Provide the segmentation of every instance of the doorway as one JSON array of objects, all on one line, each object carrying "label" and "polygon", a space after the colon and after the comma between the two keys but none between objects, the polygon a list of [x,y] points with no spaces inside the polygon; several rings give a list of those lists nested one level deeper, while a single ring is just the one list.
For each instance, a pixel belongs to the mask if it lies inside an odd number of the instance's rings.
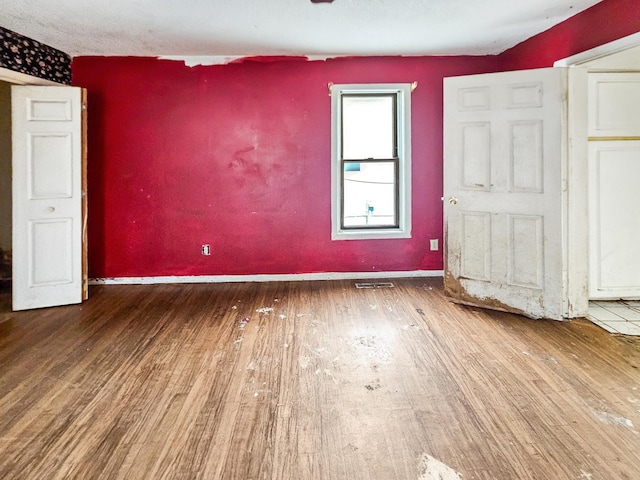
[{"label": "doorway", "polygon": [[0,67],[0,311],[10,311],[12,306],[13,247],[12,234],[12,212],[13,208],[12,199],[12,161],[11,86],[32,84],[37,85],[58,85],[54,82]]},{"label": "doorway", "polygon": [[[589,259],[600,236],[616,248],[616,265],[627,265],[631,259],[638,259],[636,243],[627,240],[637,236],[638,223],[631,230],[628,218],[640,222],[634,212],[627,214],[615,229],[599,229],[598,238],[588,228],[599,223],[593,218],[594,207],[589,206],[594,189],[590,188],[593,143],[598,140],[601,152],[618,146],[615,142],[624,141],[627,149],[633,142],[640,147],[640,83],[629,86],[631,71],[636,77],[640,71],[640,33],[558,62],[555,67],[578,67],[567,69],[565,92],[554,97],[564,100],[557,113],[567,120],[556,167],[561,170],[550,176],[552,188],[562,184],[561,201],[553,204],[555,211],[562,210],[561,241],[550,243],[562,252],[555,256],[555,270],[537,268],[536,258],[550,259],[548,248],[536,248],[532,239],[547,238],[548,228],[542,236],[533,226],[535,214],[510,210],[520,205],[513,202],[497,203],[496,214],[477,202],[482,192],[510,193],[517,190],[548,192],[549,187],[522,183],[522,179],[537,179],[536,172],[548,173],[548,168],[529,168],[526,175],[515,175],[516,168],[528,165],[524,160],[538,158],[542,148],[523,148],[524,126],[533,125],[527,130],[535,134],[534,123],[515,120],[511,114],[514,102],[522,101],[524,92],[529,93],[531,111],[541,106],[543,88],[536,89],[532,78],[510,83],[510,88],[517,91],[500,104],[490,100],[494,88],[481,84],[484,78],[517,74],[510,72],[448,79],[452,89],[448,99],[445,87],[445,160],[448,152],[455,159],[445,162],[445,218],[448,235],[461,240],[448,242],[446,261],[445,287],[449,295],[461,302],[519,312],[533,317],[566,318],[586,317],[589,312],[589,300],[640,299],[640,262],[625,270],[628,276],[604,286],[611,291],[621,283],[637,288],[632,293],[610,292],[611,296],[592,296],[594,283],[589,267],[595,264]],[[617,127],[621,118],[628,120],[638,129],[636,134],[619,131],[593,134],[592,87],[594,76],[604,72],[625,75],[621,85],[602,98],[598,119],[613,119]],[[598,196],[598,209],[609,208],[602,216],[610,220],[614,218],[610,207],[617,208],[621,182],[638,176],[631,173],[640,171],[640,156],[629,152],[607,165],[612,180],[601,176],[607,183],[606,194],[614,199]],[[534,272],[551,273],[554,279],[561,278],[562,288],[555,290],[562,295],[561,315],[543,312],[534,301],[522,302],[523,295],[512,295],[502,286],[512,284],[540,291],[539,306],[545,303],[544,291]],[[490,159],[496,142],[491,142],[492,109],[494,104],[507,106],[497,120],[511,122],[511,144],[497,150],[501,156],[510,151],[509,164],[504,168],[492,170]],[[450,178],[457,189],[447,188],[447,165],[457,165],[455,158],[463,158],[462,153],[470,153],[468,168],[458,168]],[[496,242],[499,248],[492,249],[491,235],[495,230],[502,232],[508,241]],[[632,200],[625,202],[634,207],[639,202],[634,184],[627,192]],[[617,275],[620,269],[612,268],[603,260],[611,262],[609,256],[600,255],[602,267]],[[517,262],[520,250],[526,254],[541,253],[525,262]],[[506,172],[505,186],[494,181],[500,172]],[[458,190],[465,190],[467,204],[474,207],[464,212],[465,202]],[[624,305],[635,311],[634,316],[640,315],[636,305]],[[626,250],[620,254],[619,243],[624,243]],[[480,84],[458,85],[466,80]],[[633,90],[633,103],[626,92]],[[454,211],[450,223],[447,211]],[[532,272],[525,280],[522,272]],[[543,70],[528,71],[532,76]],[[495,259],[498,269],[489,263]],[[508,222],[502,221],[505,210]],[[634,168],[623,167],[631,162]],[[516,267],[509,270],[509,262]]]},{"label": "doorway", "polygon": [[[637,108],[640,103],[640,32],[557,62],[555,66],[568,66],[580,80],[574,87],[579,111],[584,119],[579,135],[573,137],[574,145],[578,145],[575,157],[579,172],[578,185],[585,185],[585,201],[588,205],[588,229],[583,229],[589,246],[588,271],[583,272],[588,279],[588,319],[610,332],[629,335],[640,335],[640,261],[636,239],[640,230],[640,218],[634,213],[639,198],[634,180],[640,168],[640,116]],[[581,241],[578,234],[574,242]]]},{"label": "doorway", "polygon": [[11,84],[0,80],[0,308],[4,310],[10,306],[12,268],[12,189],[11,161],[12,153],[11,130]]},{"label": "doorway", "polygon": [[[0,246],[3,252],[0,258],[5,265],[0,272],[0,310],[11,310],[77,303],[87,298],[86,279],[86,240],[82,226],[86,219],[86,152],[85,148],[86,90],[65,85],[0,67],[0,148],[9,153],[0,156]],[[69,196],[50,181],[62,178],[61,173],[73,172],[72,197],[75,201],[73,216],[55,201]],[[44,211],[48,216],[42,220],[35,221],[24,215],[29,201],[43,200],[48,202]],[[52,273],[68,272],[66,260],[73,261],[73,280],[68,289],[55,289],[59,277],[51,278]],[[74,301],[70,301],[61,294],[53,301],[41,292],[47,289],[67,293],[73,288]],[[74,254],[72,259],[63,252],[59,254],[60,238],[73,242]],[[76,233],[70,238],[60,234],[61,225]],[[27,131],[25,125],[42,125],[44,130]],[[16,98],[29,108],[15,108]],[[29,304],[24,303],[26,290],[36,299],[28,298]],[[16,155],[25,160],[16,164],[12,158]],[[54,165],[46,158],[52,158],[59,163]],[[43,288],[33,294],[34,286]],[[16,190],[21,193],[16,204]],[[66,121],[69,131],[62,128]],[[17,303],[16,294],[22,294]],[[9,278],[4,280],[8,268]],[[69,156],[63,158],[61,151]],[[40,87],[58,87],[50,89]]]}]

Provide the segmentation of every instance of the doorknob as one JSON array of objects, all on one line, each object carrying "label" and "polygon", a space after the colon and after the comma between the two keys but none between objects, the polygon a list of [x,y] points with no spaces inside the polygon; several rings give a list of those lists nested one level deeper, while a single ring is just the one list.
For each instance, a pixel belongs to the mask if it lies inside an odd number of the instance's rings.
[{"label": "doorknob", "polygon": [[456,205],[458,203],[458,199],[455,197],[453,196],[449,198],[448,201],[451,205]]},{"label": "doorknob", "polygon": [[55,207],[51,206],[50,205],[47,209],[47,210],[49,213],[53,213],[55,211]]}]

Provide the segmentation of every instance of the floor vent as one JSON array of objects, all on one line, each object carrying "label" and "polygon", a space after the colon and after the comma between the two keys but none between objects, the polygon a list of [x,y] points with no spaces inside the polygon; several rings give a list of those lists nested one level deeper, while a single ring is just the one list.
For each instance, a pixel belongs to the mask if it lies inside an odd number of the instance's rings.
[{"label": "floor vent", "polygon": [[394,284],[390,282],[378,282],[374,283],[355,283],[356,288],[363,289],[389,288],[393,288]]}]

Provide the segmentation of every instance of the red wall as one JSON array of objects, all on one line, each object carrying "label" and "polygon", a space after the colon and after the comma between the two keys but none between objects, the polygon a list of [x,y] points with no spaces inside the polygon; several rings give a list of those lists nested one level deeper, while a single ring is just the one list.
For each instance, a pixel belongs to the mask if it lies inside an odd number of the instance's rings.
[{"label": "red wall", "polygon": [[[429,239],[437,237],[442,245],[442,79],[446,76],[496,70],[496,59],[488,57],[380,58],[355,58],[308,62],[304,60],[250,61],[228,65],[189,68],[178,62],[148,58],[80,57],[73,61],[73,83],[89,90],[89,264],[91,277],[253,274],[427,270],[442,268],[442,252],[429,252]],[[330,221],[330,100],[327,83],[370,83],[419,81],[419,85],[412,97],[413,234],[411,240],[332,241]],[[201,256],[201,244],[211,243],[212,256]]]},{"label": "red wall", "polygon": [[[445,76],[549,66],[560,59],[640,30],[640,3],[636,0],[605,0],[590,9],[496,57],[353,58],[314,62],[297,59],[258,59],[230,65],[189,68],[180,63],[149,58],[81,57],[73,59],[73,84],[88,88],[89,95],[89,253],[90,277],[333,272],[396,271],[442,268],[442,254],[428,251],[428,239],[442,237],[442,81]],[[412,96],[413,202],[413,237],[407,240],[335,241],[330,240],[330,106],[327,83],[411,82],[418,80],[419,86]],[[199,249],[204,242],[212,245],[212,256],[202,256]]]},{"label": "red wall", "polygon": [[632,34],[640,31],[640,0],[604,0],[594,6],[570,18],[566,21],[516,46],[500,55],[505,70],[512,70],[533,68],[550,67],[556,61]]}]

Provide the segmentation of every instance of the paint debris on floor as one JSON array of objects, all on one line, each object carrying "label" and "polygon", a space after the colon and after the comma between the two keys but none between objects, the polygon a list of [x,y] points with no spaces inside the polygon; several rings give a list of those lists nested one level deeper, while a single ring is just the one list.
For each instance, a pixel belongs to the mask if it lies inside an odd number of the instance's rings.
[{"label": "paint debris on floor", "polygon": [[461,480],[462,478],[460,474],[445,464],[431,456],[425,453],[420,457],[418,467],[418,480]]}]

